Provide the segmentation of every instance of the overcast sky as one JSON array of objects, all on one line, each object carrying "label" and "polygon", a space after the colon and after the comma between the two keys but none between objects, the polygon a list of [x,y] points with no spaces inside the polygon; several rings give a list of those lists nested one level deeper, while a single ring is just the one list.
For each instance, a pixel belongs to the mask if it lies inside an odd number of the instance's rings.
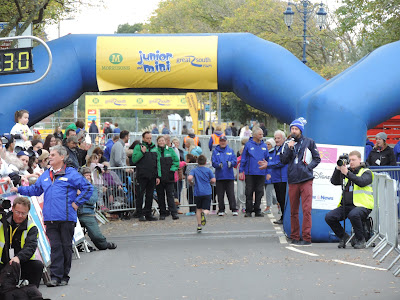
[{"label": "overcast sky", "polygon": [[[76,14],[73,20],[64,20],[60,22],[60,37],[69,34],[111,34],[117,31],[118,25],[126,23],[132,25],[136,23],[142,23],[147,21],[158,6],[158,4],[162,0],[103,0],[104,4],[107,8],[101,7],[97,8],[95,7],[82,9],[80,13]],[[58,36],[58,25],[47,26],[46,30],[49,40],[56,39]]]},{"label": "overcast sky", "polygon": [[[71,33],[72,34],[112,34],[117,31],[118,25],[126,23],[132,24],[147,22],[158,5],[163,0],[103,0],[105,8],[101,7],[88,8],[82,9],[79,13],[75,15],[73,20],[64,20],[60,22],[60,37]],[[58,25],[47,26],[46,30],[49,40],[56,39],[58,36]],[[323,0],[323,4],[328,4],[332,8],[336,8],[341,1],[342,0]],[[313,3],[319,3],[320,1],[314,0]]]}]

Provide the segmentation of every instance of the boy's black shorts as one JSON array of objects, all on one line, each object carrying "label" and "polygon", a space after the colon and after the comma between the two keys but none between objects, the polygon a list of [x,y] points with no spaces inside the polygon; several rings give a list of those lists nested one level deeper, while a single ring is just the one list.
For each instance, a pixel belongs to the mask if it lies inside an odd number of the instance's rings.
[{"label": "boy's black shorts", "polygon": [[196,208],[199,209],[210,210],[211,202],[211,196],[213,195],[206,195],[202,196],[194,196],[194,200],[196,204]]}]

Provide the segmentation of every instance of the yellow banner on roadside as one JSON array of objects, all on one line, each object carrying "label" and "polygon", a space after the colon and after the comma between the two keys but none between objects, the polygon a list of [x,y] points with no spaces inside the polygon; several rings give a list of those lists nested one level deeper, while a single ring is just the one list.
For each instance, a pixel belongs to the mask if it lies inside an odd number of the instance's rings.
[{"label": "yellow banner on roadside", "polygon": [[198,134],[198,105],[197,98],[195,93],[187,93],[186,95],[186,99],[190,114],[192,118],[192,127],[195,131],[195,134]]},{"label": "yellow banner on roadside", "polygon": [[97,41],[96,64],[96,74],[99,91],[133,88],[161,88],[207,90],[218,90],[217,73],[218,36],[98,36]]}]

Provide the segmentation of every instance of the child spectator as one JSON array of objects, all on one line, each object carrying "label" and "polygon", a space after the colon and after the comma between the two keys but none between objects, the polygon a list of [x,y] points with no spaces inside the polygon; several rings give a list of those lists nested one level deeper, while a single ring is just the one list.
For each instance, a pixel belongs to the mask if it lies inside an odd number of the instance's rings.
[{"label": "child spectator", "polygon": [[192,170],[188,178],[189,183],[194,184],[195,187],[194,192],[194,197],[196,205],[197,231],[199,234],[202,230],[202,226],[206,226],[206,219],[205,215],[209,214],[211,203],[212,189],[210,184],[215,184],[216,180],[214,175],[210,169],[205,167],[206,162],[206,158],[204,155],[200,155],[198,159],[198,167]]},{"label": "child spectator", "polygon": [[[31,142],[30,142],[33,138],[33,134],[29,127],[28,128],[29,116],[29,112],[26,110],[19,110],[15,112],[15,116],[14,116],[16,124],[12,127],[10,134],[15,138],[15,147],[20,147],[26,149],[30,147],[31,146]],[[21,151],[21,149],[18,150]]]}]

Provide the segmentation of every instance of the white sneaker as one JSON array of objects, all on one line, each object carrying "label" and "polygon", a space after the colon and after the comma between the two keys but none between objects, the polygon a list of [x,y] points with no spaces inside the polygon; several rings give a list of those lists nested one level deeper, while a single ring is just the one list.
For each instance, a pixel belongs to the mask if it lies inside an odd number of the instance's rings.
[{"label": "white sneaker", "polygon": [[225,212],[218,212],[218,216],[224,216],[225,214]]},{"label": "white sneaker", "polygon": [[238,212],[236,211],[231,214],[234,216],[238,216]]}]

